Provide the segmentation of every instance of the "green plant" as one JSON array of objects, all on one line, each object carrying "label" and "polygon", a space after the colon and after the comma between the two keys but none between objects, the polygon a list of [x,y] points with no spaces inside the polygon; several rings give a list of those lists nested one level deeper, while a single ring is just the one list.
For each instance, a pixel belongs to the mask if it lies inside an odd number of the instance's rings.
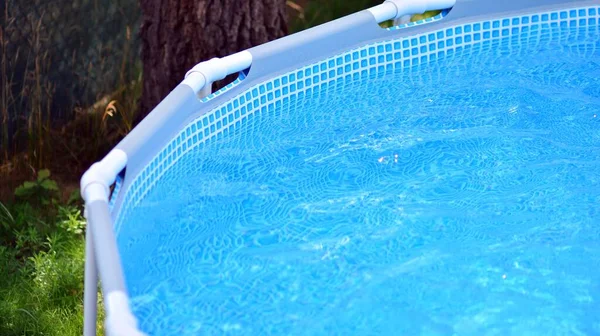
[{"label": "green plant", "polygon": [[[0,204],[1,235],[0,252],[0,297],[0,335],[6,336],[37,335],[80,335],[83,327],[83,282],[85,247],[85,221],[81,212],[81,205],[77,190],[73,192],[67,203],[54,202],[48,205],[57,209],[53,213],[36,206],[38,198],[37,193],[47,193],[47,181],[50,176],[49,172],[40,172],[34,185],[21,186],[24,194],[13,204]],[[100,321],[104,317],[100,301],[98,310]],[[102,334],[104,328],[100,323],[97,334]],[[50,187],[51,191],[58,191],[58,186]]]},{"label": "green plant", "polygon": [[73,205],[77,203],[81,203],[82,201],[80,190],[78,187],[77,189],[73,190],[70,195],[67,201],[68,206],[69,205]]},{"label": "green plant", "polygon": [[46,169],[38,171],[36,180],[32,181],[26,181],[14,191],[16,196],[22,199],[28,199],[35,198],[43,205],[48,205],[51,201],[53,196],[59,191],[57,183],[49,178],[50,176],[50,171]]},{"label": "green plant", "polygon": [[81,201],[78,189],[72,192],[66,204],[59,204],[57,196],[59,189],[58,185],[55,181],[50,179],[50,172],[46,170],[40,170],[35,181],[28,181],[19,186],[15,191],[17,202],[9,205],[0,204],[0,238],[4,244],[14,247],[19,258],[26,258],[40,251],[50,251],[52,246],[56,246],[61,240],[62,236],[82,237],[85,229],[85,221],[82,216]]},{"label": "green plant", "polygon": [[[421,14],[416,14],[412,16],[411,15],[410,22],[415,22],[429,18],[433,17],[442,12],[438,10],[436,11],[427,11]],[[389,28],[394,26],[394,20],[388,20],[381,23],[379,25],[383,28]]]},{"label": "green plant", "polygon": [[[0,335],[14,336],[21,335],[81,335],[83,324],[83,310],[82,303],[83,291],[84,245],[81,237],[72,236],[58,238],[61,242],[57,244],[56,237],[49,239],[50,250],[37,252],[25,261],[17,262],[8,248],[0,249],[0,259],[1,271],[6,275],[0,281]],[[102,318],[102,307],[99,307],[100,318]],[[10,269],[11,273],[4,273]],[[97,331],[101,334],[102,328]]]},{"label": "green plant", "polygon": [[41,249],[42,245],[42,238],[40,232],[34,227],[29,227],[18,230],[15,230],[15,247],[17,251],[17,256],[24,256],[32,254]]},{"label": "green plant", "polygon": [[22,201],[11,205],[10,207],[12,212],[14,216],[14,220],[11,227],[13,229],[18,229],[29,226],[35,226],[41,229],[46,226],[45,222],[45,218],[43,218],[41,209],[38,207],[34,207],[32,203]]},{"label": "green plant", "polygon": [[435,11],[428,11],[422,14],[417,14],[412,16],[411,18],[411,22],[414,22],[422,20],[433,17],[441,13],[440,9]]},{"label": "green plant", "polygon": [[15,221],[9,209],[1,202],[0,203],[0,225],[6,229],[9,229],[14,226]]},{"label": "green plant", "polygon": [[83,234],[86,226],[86,222],[81,214],[81,210],[75,207],[65,207],[59,206],[59,220],[58,225],[67,232],[72,234],[79,235]]}]

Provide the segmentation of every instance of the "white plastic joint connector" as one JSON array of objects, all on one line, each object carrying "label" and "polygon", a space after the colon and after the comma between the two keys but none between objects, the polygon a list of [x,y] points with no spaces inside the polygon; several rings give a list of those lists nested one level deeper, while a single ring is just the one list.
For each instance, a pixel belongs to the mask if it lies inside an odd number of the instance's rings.
[{"label": "white plastic joint connector", "polygon": [[147,336],[138,329],[138,324],[136,319],[129,309],[129,300],[126,294],[122,292],[111,292],[106,296],[105,301],[107,316],[105,322],[105,327],[108,336]]},{"label": "white plastic joint connector", "polygon": [[105,158],[91,166],[82,177],[80,183],[80,187],[81,195],[85,202],[88,203],[98,199],[107,200],[110,191],[110,187],[115,181],[117,176],[125,167],[127,163],[127,154],[123,151],[119,149],[114,149],[107,154]]},{"label": "white plastic joint connector", "polygon": [[186,78],[192,73],[199,73],[204,77],[206,82],[212,82],[223,79],[227,76],[227,67],[224,63],[222,58],[214,58],[207,61],[198,64],[186,73]]},{"label": "white plastic joint connector", "polygon": [[456,0],[387,0],[379,5],[368,9],[373,15],[378,23],[380,23],[391,19],[394,20],[400,20],[400,18],[417,14],[421,14],[427,11],[435,10],[439,10],[451,8],[455,5]]},{"label": "white plastic joint connector", "polygon": [[223,58],[214,58],[198,64],[186,73],[183,83],[191,87],[197,95],[201,91],[204,86],[209,85],[214,82],[223,79],[228,75],[247,69],[252,64],[252,54],[246,50]]},{"label": "white plastic joint connector", "polygon": [[394,4],[396,8],[396,14],[392,19],[399,19],[406,15],[410,15],[421,14],[427,11],[448,9],[454,6],[457,0],[386,0],[385,2]]}]

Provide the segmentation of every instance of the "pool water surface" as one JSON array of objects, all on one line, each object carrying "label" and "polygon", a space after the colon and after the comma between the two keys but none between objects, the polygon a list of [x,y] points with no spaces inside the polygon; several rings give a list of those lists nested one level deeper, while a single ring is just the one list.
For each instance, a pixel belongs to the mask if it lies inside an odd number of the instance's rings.
[{"label": "pool water surface", "polygon": [[531,34],[473,45],[432,62],[349,81],[293,99],[265,113],[259,112],[233,132],[186,154],[129,214],[117,237],[133,307],[144,331],[154,335],[560,335],[600,335],[600,281],[600,34],[597,26],[580,28],[547,28]]}]

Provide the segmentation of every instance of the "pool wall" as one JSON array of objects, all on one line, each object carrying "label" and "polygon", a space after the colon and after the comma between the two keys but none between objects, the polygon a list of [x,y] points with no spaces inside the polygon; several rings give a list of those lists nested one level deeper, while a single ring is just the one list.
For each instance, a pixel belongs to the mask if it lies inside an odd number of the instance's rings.
[{"label": "pool wall", "polygon": [[[113,264],[110,274],[103,274],[105,279],[117,279],[112,287],[125,291],[115,238],[127,217],[128,212],[140,202],[162,175],[188,151],[225,136],[248,120],[286,104],[290,99],[299,98],[347,81],[358,80],[362,77],[414,66],[469,49],[472,45],[529,34],[535,38],[543,27],[561,27],[597,26],[600,18],[600,1],[521,0],[505,1],[477,0],[457,0],[454,6],[436,17],[414,24],[388,29],[381,29],[372,13],[367,10],[249,49],[252,59],[250,68],[241,72],[237,80],[223,89],[203,99],[199,99],[191,87],[183,83],[176,87],[115,149],[127,157],[114,164],[123,170],[117,177],[110,199],[111,217],[106,216],[107,212],[102,205],[86,199],[87,217],[91,226],[101,226],[109,222],[113,234],[102,230],[92,230],[94,235],[102,236],[102,249],[96,248],[96,261]],[[86,298],[91,296],[87,282],[96,277],[94,257],[88,253],[86,267]],[[89,251],[92,245],[91,240],[87,246]],[[120,300],[121,304],[128,304],[126,300]]]},{"label": "pool wall", "polygon": [[[206,99],[199,100],[187,85],[181,84],[116,147],[127,153],[127,172],[119,179],[125,190],[135,195],[134,199],[140,199],[165,168],[169,166],[182,154],[198,143],[215,138],[239,125],[256,109],[269,108],[291,96],[317,90],[349,75],[356,76],[357,73],[409,67],[441,57],[450,52],[459,51],[476,43],[520,34],[525,30],[532,30],[554,25],[594,25],[598,16],[594,9],[585,12],[560,10],[567,8],[583,8],[598,5],[599,1],[508,1],[504,2],[459,0],[451,11],[441,19],[428,20],[422,24],[400,29],[383,29],[376,23],[372,14],[367,10],[322,25],[248,50],[252,55],[252,65],[249,71],[227,87]],[[124,193],[118,193],[113,201],[113,219],[116,220],[125,200]],[[207,122],[198,123],[198,118],[205,115],[209,118]],[[246,114],[242,115],[242,106],[250,104],[246,109]],[[299,78],[300,68],[308,75]],[[280,81],[270,80],[278,77]]]}]

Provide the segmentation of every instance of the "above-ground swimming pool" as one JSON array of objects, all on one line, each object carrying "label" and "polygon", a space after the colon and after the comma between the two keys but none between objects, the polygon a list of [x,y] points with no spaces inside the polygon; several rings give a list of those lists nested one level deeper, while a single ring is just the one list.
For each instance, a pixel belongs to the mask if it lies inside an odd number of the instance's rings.
[{"label": "above-ground swimming pool", "polygon": [[[392,28],[382,37],[324,53],[320,59],[297,59],[299,66],[252,77],[255,63],[233,84],[199,102],[180,104],[166,98],[172,115],[143,124],[161,130],[140,140],[125,140],[121,148],[130,156],[126,170],[119,175],[111,200],[115,235],[131,309],[143,333],[158,335],[600,335],[600,24],[600,5],[593,1],[552,1],[535,6],[487,1],[458,1],[453,9],[419,24]],[[471,8],[504,7],[477,14]],[[139,143],[134,155],[126,151],[130,143]]]}]

